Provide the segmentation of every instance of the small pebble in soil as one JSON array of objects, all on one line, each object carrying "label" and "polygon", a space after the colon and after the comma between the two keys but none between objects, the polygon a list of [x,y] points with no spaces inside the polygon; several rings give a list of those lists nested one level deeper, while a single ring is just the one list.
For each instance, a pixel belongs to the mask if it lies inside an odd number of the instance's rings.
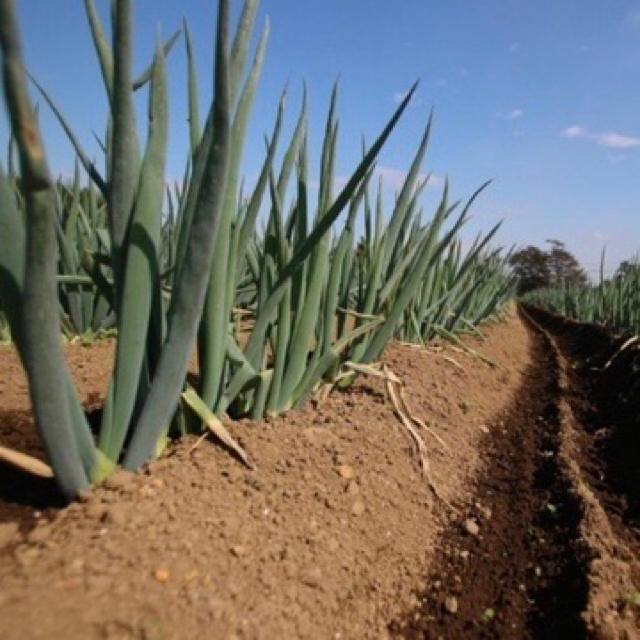
[{"label": "small pebble in soil", "polygon": [[318,567],[312,567],[301,573],[300,578],[301,582],[307,586],[314,588],[320,588],[322,584],[323,575],[321,569]]},{"label": "small pebble in soil", "polygon": [[451,614],[456,614],[458,610],[458,599],[454,596],[450,596],[444,599],[444,607],[447,612]]},{"label": "small pebble in soil", "polygon": [[365,512],[365,507],[366,509],[364,502],[360,500],[357,500],[353,505],[351,511],[352,515],[356,516],[360,516],[361,515]]},{"label": "small pebble in soil", "polygon": [[355,477],[355,472],[353,467],[347,464],[341,464],[338,470],[340,476],[345,479],[349,480]]},{"label": "small pebble in soil", "polygon": [[479,533],[479,526],[473,519],[469,518],[464,522],[464,528],[466,532],[473,536],[477,536]]},{"label": "small pebble in soil", "polygon": [[170,573],[168,569],[163,568],[159,568],[154,571],[154,577],[157,582],[163,583],[167,583],[170,578]]},{"label": "small pebble in soil", "polygon": [[230,550],[233,555],[237,557],[241,557],[247,554],[248,548],[242,545],[234,545]]},{"label": "small pebble in soil", "polygon": [[477,502],[475,502],[475,507],[480,514],[486,519],[490,519],[492,515],[492,510],[488,507],[484,507],[481,503]]}]

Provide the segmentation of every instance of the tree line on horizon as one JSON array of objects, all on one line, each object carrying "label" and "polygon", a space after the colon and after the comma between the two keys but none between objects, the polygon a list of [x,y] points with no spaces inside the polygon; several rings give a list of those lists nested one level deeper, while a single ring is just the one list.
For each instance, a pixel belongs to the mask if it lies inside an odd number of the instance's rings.
[{"label": "tree line on horizon", "polygon": [[[566,248],[565,243],[556,239],[550,239],[546,241],[550,247],[546,250],[533,245],[529,245],[512,253],[508,262],[518,282],[517,289],[517,294],[522,295],[537,289],[549,287],[561,287],[587,285],[588,281],[587,273],[573,254]],[[623,278],[633,268],[634,262],[624,259],[617,268],[613,276],[613,280]]]}]

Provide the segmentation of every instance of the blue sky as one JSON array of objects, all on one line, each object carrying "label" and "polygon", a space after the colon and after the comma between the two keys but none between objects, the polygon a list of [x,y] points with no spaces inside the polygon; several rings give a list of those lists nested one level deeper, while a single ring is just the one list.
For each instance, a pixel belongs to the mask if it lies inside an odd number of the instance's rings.
[{"label": "blue sky", "polygon": [[[379,159],[389,205],[396,185],[409,164],[432,106],[436,115],[425,169],[440,179],[448,173],[455,197],[465,198],[488,177],[495,180],[478,202],[466,233],[468,237],[504,218],[498,241],[502,244],[542,244],[548,238],[561,239],[574,252],[591,275],[595,275],[602,246],[606,244],[610,268],[640,250],[640,1],[615,0],[549,1],[502,0],[433,2],[422,0],[324,0],[320,3],[297,0],[261,0],[259,24],[269,15],[272,33],[245,154],[244,172],[249,180],[257,173],[263,154],[262,133],[271,128],[280,91],[289,83],[287,107],[289,132],[297,115],[303,79],[309,86],[312,157],[317,159],[331,85],[340,76],[340,132],[338,174],[346,177],[358,159],[361,133],[372,141],[412,81],[420,79],[418,94]],[[106,101],[81,1],[19,0],[18,5],[27,64],[37,78],[50,90],[92,156],[100,156],[92,132],[103,133],[106,120]],[[200,72],[202,115],[209,101],[215,0],[139,0],[135,3],[136,69],[142,69],[150,59],[158,27],[166,38],[186,17],[193,33]],[[187,143],[184,47],[179,43],[170,57],[171,130],[168,178],[182,175]],[[72,150],[44,105],[41,120],[52,172],[68,175],[74,166]],[[433,210],[439,179],[425,195],[425,208]],[[6,145],[7,124],[3,114],[0,124],[0,144]],[[106,23],[109,2],[97,0]],[[144,130],[144,106],[141,99],[140,122]]]}]

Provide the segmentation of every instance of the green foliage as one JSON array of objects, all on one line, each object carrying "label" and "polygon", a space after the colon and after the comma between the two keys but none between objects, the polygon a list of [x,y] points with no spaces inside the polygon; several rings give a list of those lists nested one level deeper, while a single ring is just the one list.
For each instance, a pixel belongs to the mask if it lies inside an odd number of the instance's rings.
[{"label": "green foliage", "polygon": [[566,250],[564,243],[557,240],[547,240],[552,247],[547,251],[531,245],[517,251],[510,256],[509,263],[518,282],[518,294],[522,295],[537,288],[546,287],[560,287],[584,285],[587,281],[586,275],[574,256]]},{"label": "green foliage", "polygon": [[87,486],[91,469],[96,463],[96,457],[90,445],[90,432],[76,396],[73,392],[61,349],[57,295],[56,264],[55,192],[40,139],[37,123],[28,95],[16,22],[11,0],[1,0],[0,5],[0,45],[2,56],[4,92],[13,133],[19,151],[21,174],[19,192],[14,180],[0,172],[0,290],[0,308],[8,320],[28,377],[36,426],[61,489],[69,498]]},{"label": "green foliage", "polygon": [[58,242],[58,291],[62,314],[62,324],[66,335],[70,336],[98,332],[113,327],[115,323],[113,300],[113,276],[109,260],[109,237],[106,224],[107,206],[105,200],[96,190],[91,180],[86,187],[80,187],[80,170],[77,164],[72,185],[67,185],[60,179],[56,185],[56,234]]},{"label": "green foliage", "polygon": [[[132,439],[126,455],[130,466],[137,466],[155,454],[177,406],[204,299],[222,203],[221,188],[227,174],[230,122],[228,40],[228,1],[220,2],[217,39],[215,96],[208,119],[210,135],[198,152],[199,183],[189,183],[193,213],[191,228],[185,234],[186,257],[175,278],[169,302],[163,299],[159,242],[162,232],[167,101],[164,62],[165,47],[157,46],[152,66],[135,82],[131,70],[131,1],[118,0],[113,7],[113,45],[108,45],[92,0],[85,1],[111,111],[105,148],[106,180],[88,160],[61,114],[46,96],[78,152],[78,157],[105,199],[108,234],[104,234],[103,255],[93,255],[94,263],[82,262],[86,248],[79,238],[80,198],[77,180],[63,213],[56,219],[56,198],[63,200],[70,194],[56,192],[50,178],[27,91],[11,2],[0,3],[5,91],[21,162],[20,193],[2,176],[3,221],[12,227],[4,234],[2,304],[28,373],[37,424],[61,488],[69,498],[120,461],[125,441]],[[97,448],[66,371],[60,348],[56,277],[56,238],[60,243],[60,260],[71,273],[61,275],[60,286],[69,303],[69,315],[84,321],[77,313],[86,305],[78,288],[87,282],[77,271],[83,267],[98,283],[101,261],[108,262],[112,280],[110,287],[118,337],[115,367],[103,413]],[[149,81],[149,126],[145,151],[140,155],[132,98],[133,91]],[[60,382],[67,383],[67,393],[60,393]],[[19,198],[24,197],[24,207],[18,206]]]},{"label": "green foliage", "polygon": [[[187,54],[190,154],[182,183],[167,189],[164,176],[167,147],[168,99],[165,60],[177,37],[156,45],[152,63],[137,77],[132,72],[131,0],[115,0],[112,15],[112,42],[108,42],[93,0],[84,1],[110,110],[103,146],[105,175],[90,161],[60,110],[43,87],[36,85],[63,127],[90,182],[82,187],[78,166],[71,184],[51,182],[28,97],[10,0],[0,0],[5,86],[22,173],[0,176],[0,305],[27,369],[38,427],[60,486],[68,497],[108,474],[117,463],[134,469],[160,453],[170,431],[200,430],[202,415],[211,427],[223,413],[258,417],[299,405],[323,383],[348,385],[356,374],[341,371],[346,360],[367,363],[378,359],[391,337],[416,342],[467,331],[499,311],[514,289],[502,252],[488,248],[498,225],[464,252],[459,235],[481,187],[458,213],[458,203],[450,204],[448,181],[436,212],[425,220],[419,199],[429,180],[420,177],[432,126],[429,120],[387,222],[380,183],[372,205],[372,186],[376,158],[414,94],[414,85],[339,190],[335,178],[338,150],[338,86],[331,95],[322,148],[317,202],[310,199],[306,89],[295,128],[278,167],[275,161],[285,114],[285,96],[280,100],[258,180],[251,193],[243,194],[240,177],[244,140],[265,54],[269,25],[264,26],[252,63],[246,64],[259,1],[246,0],[233,39],[229,31],[229,0],[220,0],[216,37],[214,99],[201,123],[193,47],[186,22],[183,29]],[[63,329],[70,334],[115,327],[117,339],[114,368],[95,443],[60,352],[60,309]],[[189,388],[186,405],[181,405],[188,360],[196,344],[201,372],[196,391]],[[133,92],[148,88],[147,135],[140,137],[133,106]],[[263,202],[269,202],[263,227],[257,225]],[[361,219],[365,235],[355,240]]]},{"label": "green foliage", "polygon": [[595,285],[588,284],[545,288],[530,292],[523,299],[529,303],[580,321],[603,324],[620,331],[640,334],[640,265],[634,262],[623,261],[611,280],[604,279],[602,267],[599,284]]}]

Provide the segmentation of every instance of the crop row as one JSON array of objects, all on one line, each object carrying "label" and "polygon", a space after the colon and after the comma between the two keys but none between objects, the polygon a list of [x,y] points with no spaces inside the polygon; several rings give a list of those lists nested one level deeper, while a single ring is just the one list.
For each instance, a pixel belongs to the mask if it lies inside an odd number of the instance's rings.
[{"label": "crop row", "polygon": [[[482,187],[463,205],[451,201],[446,183],[435,212],[427,218],[419,198],[429,182],[420,174],[431,131],[430,118],[391,211],[385,211],[381,184],[374,179],[376,158],[415,92],[414,85],[370,147],[363,144],[362,157],[343,187],[335,179],[338,136],[337,87],[331,97],[322,146],[317,200],[310,197],[307,111],[305,98],[291,139],[282,142],[285,96],[280,100],[257,183],[245,194],[240,179],[245,136],[263,62],[269,27],[264,27],[252,61],[247,62],[258,0],[246,0],[235,34],[229,33],[229,0],[219,1],[214,67],[214,98],[203,122],[198,111],[198,85],[190,35],[187,24],[165,44],[158,42],[151,65],[138,77],[132,74],[132,16],[130,0],[115,0],[110,43],[92,0],[84,0],[110,110],[103,148],[104,172],[90,161],[68,122],[43,87],[37,87],[62,124],[77,154],[79,165],[72,183],[53,183],[28,92],[11,0],[0,0],[0,35],[6,100],[13,132],[6,173],[0,171],[0,305],[27,372],[36,424],[58,483],[68,498],[108,475],[118,464],[133,470],[161,453],[171,435],[200,430],[204,419],[232,446],[236,446],[218,418],[224,414],[260,416],[300,406],[322,383],[349,385],[358,373],[344,363],[368,364],[378,360],[391,337],[418,343],[474,330],[477,324],[499,312],[514,290],[502,253],[489,247],[497,226],[464,250],[459,234]],[[115,362],[97,436],[91,431],[61,351],[60,321],[67,335],[113,327],[116,338]],[[168,117],[165,57],[183,34],[187,53],[190,155],[181,186],[168,189],[165,181]],[[135,116],[134,91],[148,90],[148,118],[144,149]],[[187,364],[195,346],[200,372],[194,389],[186,384]]]},{"label": "crop row", "polygon": [[640,265],[636,263],[627,263],[627,268],[616,273],[612,279],[605,279],[601,273],[599,284],[588,284],[550,287],[534,290],[524,298],[528,303],[583,322],[598,323],[609,327],[617,331],[640,335]]}]

